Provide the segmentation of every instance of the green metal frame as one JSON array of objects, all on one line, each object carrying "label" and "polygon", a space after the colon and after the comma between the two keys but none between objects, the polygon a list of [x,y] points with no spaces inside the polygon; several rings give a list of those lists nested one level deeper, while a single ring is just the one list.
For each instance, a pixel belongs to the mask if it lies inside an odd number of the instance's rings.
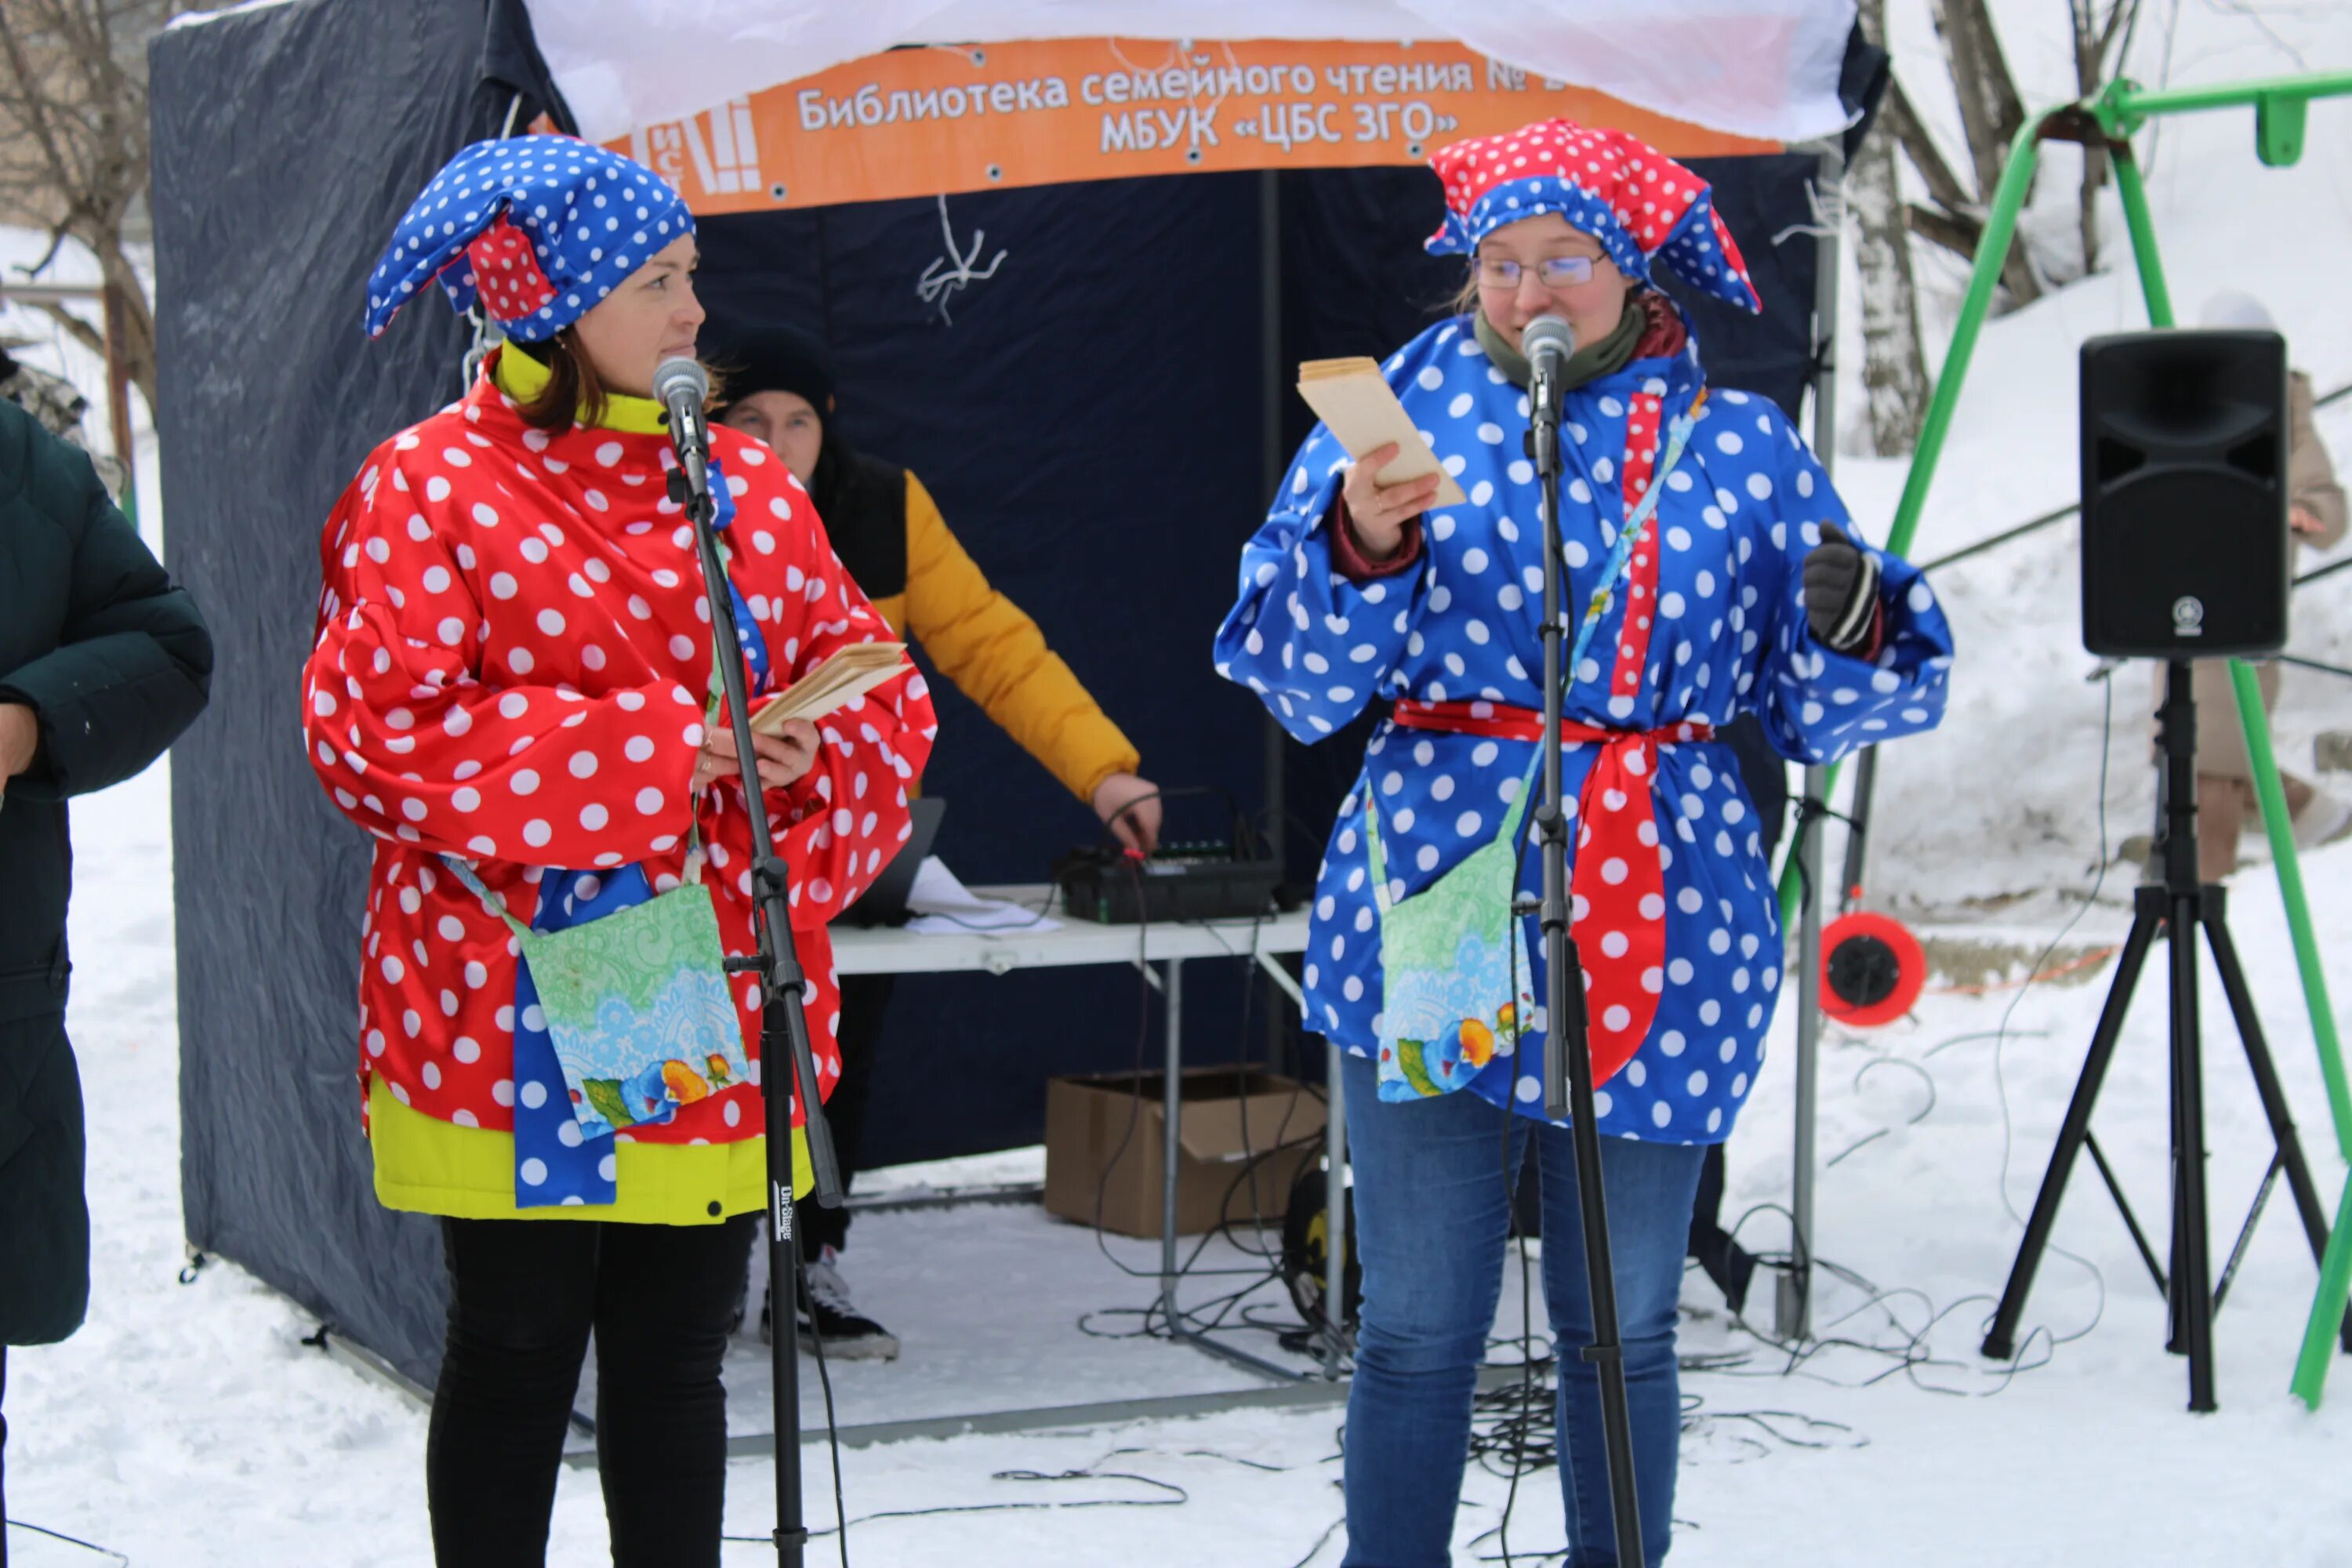
[{"label": "green metal frame", "polygon": [[[2043,144],[2050,139],[2100,139],[2110,151],[2151,324],[2161,329],[2176,324],[2143,184],[2127,139],[2151,119],[2163,115],[2248,107],[2255,110],[2257,156],[2268,167],[2289,167],[2302,155],[2307,102],[2315,98],[2352,95],[2352,71],[2182,89],[2147,90],[2125,79],[2112,82],[2096,99],[2042,111],[2016,134],[1985,222],[1968,290],[1886,543],[1891,554],[1907,553]],[[2352,1084],[2348,1084],[2255,671],[2245,661],[2231,660],[2231,680],[2285,908],[2340,1152],[2352,1162]],[[2347,1182],[2291,1388],[2314,1410],[2319,1405],[2336,1331],[2352,1294],[2352,1182]],[[1780,888],[1784,931],[1792,925],[1801,889],[1792,859]]]}]

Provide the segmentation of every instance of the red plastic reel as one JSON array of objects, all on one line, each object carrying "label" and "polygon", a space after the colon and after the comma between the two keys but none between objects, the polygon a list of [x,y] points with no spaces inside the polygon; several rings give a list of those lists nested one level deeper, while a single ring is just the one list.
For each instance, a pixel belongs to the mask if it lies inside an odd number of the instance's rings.
[{"label": "red plastic reel", "polygon": [[1927,973],[1925,953],[1917,939],[1899,921],[1874,911],[1858,911],[1836,918],[1823,930],[1820,972],[1821,1005],[1825,1015],[1849,1026],[1870,1027],[1886,1025],[1908,1014],[1923,992]]}]

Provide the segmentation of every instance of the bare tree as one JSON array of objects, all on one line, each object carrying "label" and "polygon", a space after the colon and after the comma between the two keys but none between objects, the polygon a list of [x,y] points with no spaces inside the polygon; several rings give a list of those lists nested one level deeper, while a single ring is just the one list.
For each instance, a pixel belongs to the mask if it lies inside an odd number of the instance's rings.
[{"label": "bare tree", "polygon": [[[2026,116],[1998,37],[1987,0],[1933,0],[1933,16],[1959,111],[1969,175],[1965,181],[1948,160],[1899,80],[1890,89],[1885,114],[1903,150],[1928,189],[1929,204],[1912,205],[1907,214],[1912,232],[1964,258],[1973,257],[1982,237],[1986,213],[2006,162],[2010,144]],[[2003,261],[2002,281],[2013,305],[2028,303],[2043,292],[2043,279],[2020,237]]]},{"label": "bare tree", "polygon": [[[126,246],[126,226],[145,195],[149,166],[146,42],[172,16],[192,7],[182,0],[0,0],[0,221],[43,230],[50,237],[47,254],[30,271],[41,272],[68,242],[78,242],[95,256],[113,298],[108,314],[116,332],[115,353],[152,409],[156,397],[153,316]],[[95,352],[105,351],[104,334],[61,306],[44,305],[68,334]]]},{"label": "bare tree", "polygon": [[[1957,165],[1941,148],[1901,82],[1893,85],[1884,112],[1889,129],[1927,189],[1927,201],[1909,206],[1906,216],[1913,233],[1964,258],[1973,257],[1983,237],[1984,219],[2015,136],[2025,121],[2024,109],[1994,26],[1988,0],[1933,0],[1933,14],[1960,118],[1965,160]],[[2052,279],[2086,274],[2095,268],[2098,251],[2097,200],[2110,173],[2104,148],[2085,147],[2078,199],[2079,263],[2049,266],[2033,254],[2020,233],[2002,262],[2001,280],[2011,306],[2037,300]],[[2069,0],[2077,94],[2085,100],[2099,91],[2121,48],[2126,47],[2144,0]]]},{"label": "bare tree", "polygon": [[[2141,8],[2142,0],[2108,0],[2103,15],[2097,0],[2070,0],[2078,99],[2087,100],[2101,91],[2120,44],[2126,50]],[[2097,196],[2109,176],[2109,158],[2104,147],[2085,145],[2083,150],[2084,163],[2079,197],[2079,226],[2082,271],[2086,275],[2096,268],[2099,246]]]},{"label": "bare tree", "polygon": [[2026,119],[2022,102],[2011,73],[1990,12],[1989,0],[1932,0],[1935,25],[1949,70],[1979,191],[1988,198],[1999,181],[2011,141]]},{"label": "bare tree", "polygon": [[[1927,404],[1928,392],[1905,204],[1898,184],[1895,136],[1888,111],[1885,111],[1857,149],[1846,180],[1848,203],[1858,230],[1856,258],[1861,279],[1864,351],[1864,378],[1873,451],[1882,457],[1907,454],[1915,447]],[[1860,23],[1869,41],[1883,47],[1885,40],[1885,0],[1860,0]]]}]

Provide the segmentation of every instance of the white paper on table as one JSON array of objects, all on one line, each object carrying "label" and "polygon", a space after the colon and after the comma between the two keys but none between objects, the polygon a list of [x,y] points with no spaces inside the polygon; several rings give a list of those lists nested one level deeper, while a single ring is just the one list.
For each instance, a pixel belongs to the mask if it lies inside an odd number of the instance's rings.
[{"label": "white paper on table", "polygon": [[1043,932],[1060,929],[1061,921],[1028,907],[980,896],[968,889],[935,855],[921,861],[907,902],[913,916],[903,929],[919,934],[953,934],[957,932],[1018,930]]}]

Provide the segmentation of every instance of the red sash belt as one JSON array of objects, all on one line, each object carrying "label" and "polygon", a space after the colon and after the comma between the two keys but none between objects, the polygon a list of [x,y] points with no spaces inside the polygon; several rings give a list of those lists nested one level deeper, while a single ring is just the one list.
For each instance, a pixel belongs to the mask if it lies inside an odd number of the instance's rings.
[{"label": "red sash belt", "polygon": [[[1648,731],[1613,730],[1563,721],[1560,735],[1571,746],[1597,742],[1601,749],[1588,773],[1571,816],[1580,824],[1571,873],[1572,923],[1585,973],[1595,1082],[1605,1082],[1633,1057],[1648,1035],[1666,978],[1665,868],[1670,856],[1651,796],[1657,774],[1657,746],[1712,740],[1710,725],[1687,721]],[[1432,703],[1402,699],[1395,706],[1394,721],[1403,728],[1534,742],[1543,737],[1543,716],[1537,710],[1488,701]]]}]

